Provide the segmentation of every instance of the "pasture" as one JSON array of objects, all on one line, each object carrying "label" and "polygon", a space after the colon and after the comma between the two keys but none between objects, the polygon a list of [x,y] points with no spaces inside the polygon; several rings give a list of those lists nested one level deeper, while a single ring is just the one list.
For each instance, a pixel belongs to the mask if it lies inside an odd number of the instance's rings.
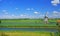
[{"label": "pasture", "polygon": [[44,23],[44,20],[38,19],[29,19],[25,20],[21,19],[15,19],[17,20],[14,19],[12,20],[1,20],[0,28],[2,26],[8,27],[12,26],[10,27],[20,27],[24,26],[22,27],[28,26],[32,26],[30,27],[35,26],[56,26],[56,20],[49,20],[49,23],[47,24]]},{"label": "pasture", "polygon": [[52,32],[26,32],[20,31],[22,32],[0,32],[0,36],[3,36],[1,35],[6,36],[54,36],[54,33]]},{"label": "pasture", "polygon": [[[48,24],[47,24],[44,23],[44,20],[41,19],[6,19],[6,20],[4,19],[4,20],[1,20],[1,23],[0,23],[0,36],[55,36],[55,34],[56,32],[53,32],[56,27],[56,20],[53,19],[53,20],[50,19]],[[24,29],[21,30],[20,28],[28,28],[28,30],[26,29],[25,31]],[[46,25],[46,28],[48,27],[49,28],[49,30],[48,29],[44,29]],[[32,28],[33,29],[33,31],[30,31],[30,28]],[[43,28],[42,30],[41,29],[39,30],[39,27]],[[50,32],[50,28],[52,28],[51,30],[52,32]],[[19,28],[17,31],[16,28]],[[11,30],[11,28],[14,28]],[[8,28],[7,30],[6,28]],[[54,26],[54,29],[53,29]],[[38,29],[35,29],[38,28]],[[45,30],[47,30],[45,31]],[[14,29],[15,28],[15,29]],[[35,31],[34,31],[35,30]],[[56,31],[56,30],[55,30]]]}]

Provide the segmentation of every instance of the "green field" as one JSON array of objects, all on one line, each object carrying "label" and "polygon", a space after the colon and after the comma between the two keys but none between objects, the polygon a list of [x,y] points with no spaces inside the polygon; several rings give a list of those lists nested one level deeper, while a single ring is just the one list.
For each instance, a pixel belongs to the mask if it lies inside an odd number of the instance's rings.
[{"label": "green field", "polygon": [[[52,27],[50,28],[55,27],[56,29],[56,20],[49,20],[49,23],[47,24],[44,23],[44,20],[38,19],[28,19],[22,20],[24,19],[13,19],[9,20],[11,19],[7,19],[5,20],[1,20],[0,27],[1,29],[2,27],[5,28],[3,27],[9,28],[7,27],[13,28],[17,28],[15,27],[20,28],[30,28],[35,27],[33,28],[44,27],[42,28],[46,27],[50,27],[48,28]],[[0,30],[0,36],[3,36],[1,35],[6,36],[55,36],[54,32],[49,32],[45,31],[41,32],[42,31],[35,31],[37,32],[33,31],[17,31],[19,30],[14,31],[10,30],[9,32],[9,30],[5,31]]]},{"label": "green field", "polygon": [[54,32],[25,32],[21,31],[23,32],[0,32],[0,36],[3,36],[1,35],[6,36],[54,36]]},{"label": "green field", "polygon": [[2,22],[0,25],[1,26],[12,26],[10,27],[15,26],[15,27],[18,26],[16,27],[25,26],[56,26],[56,20],[49,20],[49,23],[47,24],[45,24],[43,20],[35,19],[36,20],[31,19],[27,20],[20,20],[22,19],[18,20],[17,19],[15,20],[1,20]]}]

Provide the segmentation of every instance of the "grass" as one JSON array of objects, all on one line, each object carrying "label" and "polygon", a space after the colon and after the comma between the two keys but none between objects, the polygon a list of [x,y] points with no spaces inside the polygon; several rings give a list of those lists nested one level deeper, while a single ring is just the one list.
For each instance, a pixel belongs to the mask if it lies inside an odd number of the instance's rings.
[{"label": "grass", "polygon": [[[18,26],[56,26],[56,20],[49,20],[49,22],[52,22],[50,24],[44,24],[44,21],[42,20],[35,19],[34,21],[32,18],[31,20],[1,20],[3,22],[0,24],[0,26],[11,26],[12,27],[12,26],[15,26],[16,27],[17,26],[18,27]],[[52,23],[53,22],[53,23]]]},{"label": "grass", "polygon": [[[15,27],[23,27],[24,28],[24,26],[33,26],[34,27],[34,26],[49,26],[52,27],[52,26],[56,26],[56,20],[49,20],[49,22],[51,22],[50,24],[44,24],[44,21],[43,20],[37,20],[36,18],[35,20],[32,19],[32,20],[18,20],[16,19],[16,20],[1,20],[3,22],[0,24],[0,26],[7,26],[8,27],[11,26],[11,29],[13,27],[15,28]],[[9,31],[2,31],[2,30],[0,30],[0,36],[2,35],[5,35],[5,36],[55,36],[54,32],[47,32],[47,31],[43,31],[42,33],[41,31],[33,31],[32,32],[31,31],[29,32],[29,31],[18,31],[18,30],[17,31],[12,31],[12,30]],[[53,23],[52,23],[53,22]]]},{"label": "grass", "polygon": [[52,32],[0,32],[0,36],[2,33],[3,35],[12,36],[54,36],[54,33]]}]

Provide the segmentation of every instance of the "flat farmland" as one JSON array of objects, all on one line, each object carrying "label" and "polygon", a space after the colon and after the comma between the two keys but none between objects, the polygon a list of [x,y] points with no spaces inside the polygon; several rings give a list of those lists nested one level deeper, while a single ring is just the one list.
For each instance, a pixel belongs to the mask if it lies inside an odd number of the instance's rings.
[{"label": "flat farmland", "polygon": [[17,27],[25,26],[23,27],[28,26],[32,26],[30,27],[34,26],[38,26],[36,27],[41,26],[56,26],[56,20],[49,20],[49,23],[47,24],[45,24],[43,20],[36,20],[38,19],[32,20],[34,19],[28,20],[24,20],[20,19],[22,20],[1,20],[1,22],[0,26],[7,26],[8,27],[9,26],[14,27],[12,26]]},{"label": "flat farmland", "polygon": [[[19,20],[15,19],[9,20],[11,19],[7,20],[1,20],[0,27],[0,36],[55,36],[55,33],[58,31],[55,29],[56,27],[56,20],[49,20],[49,23],[47,24],[44,23],[44,20],[37,19],[33,20],[34,19],[29,20],[31,19],[28,20],[18,19]],[[49,28],[45,29],[44,27],[50,27],[52,28]],[[41,28],[37,28],[39,27],[43,27],[44,28],[39,29]],[[54,30],[52,27],[55,27]],[[9,27],[10,27],[10,28],[9,29]],[[17,27],[17,28],[16,29],[16,27]],[[33,27],[33,28],[32,29],[32,27]]]}]

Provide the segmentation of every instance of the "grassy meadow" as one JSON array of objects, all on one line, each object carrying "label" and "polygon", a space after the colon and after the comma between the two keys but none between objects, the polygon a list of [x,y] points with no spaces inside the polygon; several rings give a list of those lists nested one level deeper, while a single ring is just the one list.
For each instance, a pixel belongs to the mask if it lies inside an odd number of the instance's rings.
[{"label": "grassy meadow", "polygon": [[7,20],[9,19],[5,20],[1,20],[0,28],[2,26],[6,26],[10,27],[8,26],[14,27],[12,26],[16,27],[27,26],[56,26],[56,20],[49,20],[49,23],[47,24],[45,24],[43,19],[15,19],[9,20],[11,19]]},{"label": "grassy meadow", "polygon": [[[44,28],[46,26],[51,27],[55,26],[53,27],[56,27],[56,21],[58,21],[54,19],[50,19],[48,24],[45,24],[43,19],[1,19],[0,28],[9,28],[7,27],[13,28],[17,28],[15,27],[20,28],[30,28],[28,27],[33,28],[31,27],[35,28],[42,27]],[[34,31],[35,32],[31,31],[33,32],[29,31],[17,31],[19,30],[15,31],[11,31],[13,30],[9,31],[10,30],[5,31],[0,30],[0,36],[55,36],[54,32],[50,32],[44,31],[43,32],[39,31],[41,32],[37,31],[36,32]]]},{"label": "grassy meadow", "polygon": [[54,32],[25,32],[21,31],[23,32],[0,32],[0,36],[3,36],[1,35],[6,36],[54,36]]}]

